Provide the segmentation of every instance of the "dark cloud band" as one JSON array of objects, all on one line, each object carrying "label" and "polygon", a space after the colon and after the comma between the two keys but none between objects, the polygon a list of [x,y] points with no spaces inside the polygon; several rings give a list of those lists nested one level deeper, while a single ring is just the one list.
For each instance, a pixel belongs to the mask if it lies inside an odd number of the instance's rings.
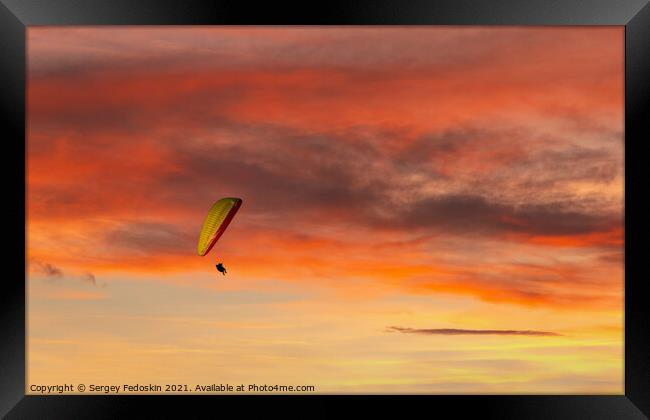
[{"label": "dark cloud band", "polygon": [[463,329],[418,329],[403,327],[391,326],[386,329],[389,332],[394,332],[429,335],[495,335],[518,336],[559,336],[562,335],[554,332],[530,330],[485,330]]}]

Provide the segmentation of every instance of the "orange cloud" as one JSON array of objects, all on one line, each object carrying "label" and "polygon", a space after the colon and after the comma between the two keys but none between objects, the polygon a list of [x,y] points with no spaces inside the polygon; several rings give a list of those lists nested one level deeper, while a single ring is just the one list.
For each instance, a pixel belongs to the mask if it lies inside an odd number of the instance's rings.
[{"label": "orange cloud", "polygon": [[[622,32],[587,29],[580,31],[543,30],[469,31],[422,29],[394,32],[399,42],[387,51],[366,48],[385,38],[383,29],[362,31],[316,29],[240,30],[197,28],[170,38],[162,30],[47,29],[30,32],[30,55],[27,190],[29,255],[80,271],[154,273],[204,270],[212,265],[194,256],[194,242],[203,214],[214,199],[230,195],[244,198],[243,209],[218,250],[246,276],[275,276],[294,281],[329,281],[332,277],[368,279],[410,291],[450,292],[490,301],[558,306],[575,297],[570,287],[558,283],[596,277],[595,267],[612,267],[617,263],[600,259],[553,272],[553,258],[561,253],[609,252],[623,246],[622,206],[614,204],[621,193],[622,135]],[[500,262],[480,262],[470,248],[487,242],[520,246],[547,257],[542,270],[519,264],[516,253],[502,256]],[[581,296],[580,304],[595,305],[617,293],[606,288],[588,288],[594,296]],[[89,55],[79,33],[106,48]],[[359,59],[339,52],[342,38]],[[471,39],[481,39],[481,48],[472,47]],[[195,49],[199,38],[207,49]],[[183,50],[186,62],[176,59]]]}]

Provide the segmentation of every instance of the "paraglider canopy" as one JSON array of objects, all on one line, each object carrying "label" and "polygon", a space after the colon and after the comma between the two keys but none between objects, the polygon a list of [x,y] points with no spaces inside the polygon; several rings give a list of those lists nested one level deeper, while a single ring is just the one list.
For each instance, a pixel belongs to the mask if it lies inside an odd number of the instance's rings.
[{"label": "paraglider canopy", "polygon": [[198,255],[205,256],[215,244],[225,231],[240,207],[242,202],[241,198],[222,198],[213,204],[206,217],[199,238],[197,249]]}]

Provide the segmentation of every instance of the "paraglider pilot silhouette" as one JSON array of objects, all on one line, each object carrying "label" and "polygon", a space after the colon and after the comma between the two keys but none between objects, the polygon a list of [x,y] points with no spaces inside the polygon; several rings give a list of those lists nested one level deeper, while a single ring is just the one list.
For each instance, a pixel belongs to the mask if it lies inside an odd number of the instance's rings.
[{"label": "paraglider pilot silhouette", "polygon": [[224,276],[227,272],[227,270],[226,269],[221,262],[217,264],[215,266],[219,272],[221,272]]},{"label": "paraglider pilot silhouette", "polygon": [[[212,248],[223,234],[242,204],[241,198],[223,198],[213,204],[204,222],[199,238],[197,249],[198,255],[205,256]],[[215,267],[223,276],[227,273],[226,269],[220,261]]]}]

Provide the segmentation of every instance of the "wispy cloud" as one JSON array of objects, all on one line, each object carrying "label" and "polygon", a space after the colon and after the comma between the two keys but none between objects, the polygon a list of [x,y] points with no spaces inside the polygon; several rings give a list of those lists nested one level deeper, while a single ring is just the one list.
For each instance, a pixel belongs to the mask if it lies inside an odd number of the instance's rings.
[{"label": "wispy cloud", "polygon": [[554,332],[531,330],[496,330],[456,329],[418,329],[405,327],[391,326],[386,329],[387,332],[393,332],[428,335],[493,335],[516,336],[560,336],[562,335]]},{"label": "wispy cloud", "polygon": [[[98,286],[97,277],[91,272],[86,272],[82,274],[69,272],[66,274],[63,269],[50,263],[41,262],[41,261],[30,260],[30,265],[39,273],[45,275],[46,279],[52,280],[67,279],[78,280],[96,287]],[[100,287],[106,287],[107,283],[102,283]]]},{"label": "wispy cloud", "polygon": [[85,273],[81,278],[82,281],[88,283],[89,283],[95,286],[97,285],[95,275],[91,273]]},{"label": "wispy cloud", "polygon": [[172,224],[141,222],[127,222],[114,229],[110,230],[106,233],[105,241],[110,244],[116,249],[123,249],[130,252],[147,254],[148,253],[162,254],[169,253],[187,253],[193,250],[195,237],[190,230],[193,226],[177,226]]},{"label": "wispy cloud", "polygon": [[49,278],[62,278],[64,275],[62,269],[56,266],[49,263],[37,262],[36,263],[42,273]]}]

